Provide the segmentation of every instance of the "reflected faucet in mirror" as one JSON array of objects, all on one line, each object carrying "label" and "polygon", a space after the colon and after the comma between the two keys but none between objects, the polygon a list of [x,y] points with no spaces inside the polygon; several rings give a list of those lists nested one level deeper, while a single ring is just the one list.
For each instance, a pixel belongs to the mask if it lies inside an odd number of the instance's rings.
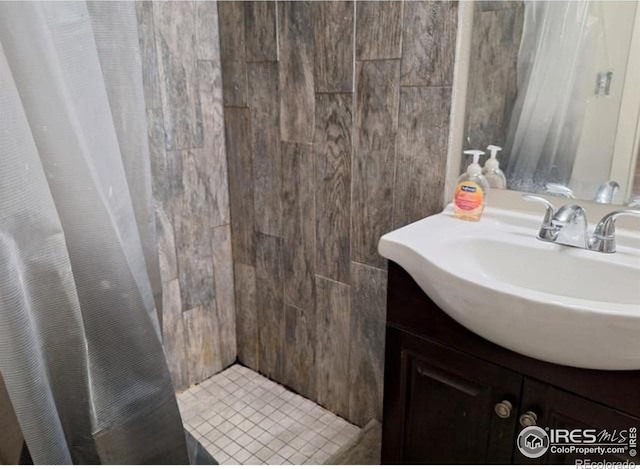
[{"label": "reflected faucet in mirror", "polygon": [[[603,183],[599,186],[593,199],[596,203],[609,204],[613,203],[614,198],[620,187],[619,183],[612,180],[610,180]],[[576,199],[574,192],[569,187],[556,183],[546,183],[545,190],[548,194],[571,199]]]},{"label": "reflected faucet in mirror", "polygon": [[615,196],[617,192],[620,188],[620,185],[617,181],[609,180],[602,184],[598,189],[596,193],[594,200],[599,203],[606,203],[604,204],[612,203]]},{"label": "reflected faucet in mirror", "polygon": [[543,197],[532,194],[523,194],[522,198],[527,201],[542,204],[545,208],[545,214],[537,238],[543,241],[604,253],[616,253],[615,232],[615,221],[621,216],[640,216],[640,210],[631,209],[614,211],[607,214],[599,221],[591,235],[589,235],[587,218],[585,210],[581,206],[574,204],[567,204],[556,210],[552,203]]}]

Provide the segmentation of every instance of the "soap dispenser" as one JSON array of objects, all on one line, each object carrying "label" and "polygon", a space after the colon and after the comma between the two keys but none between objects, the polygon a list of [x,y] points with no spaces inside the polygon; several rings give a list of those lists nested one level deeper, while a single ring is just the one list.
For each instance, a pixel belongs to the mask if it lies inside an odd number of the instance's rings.
[{"label": "soap dispenser", "polygon": [[479,164],[479,157],[485,153],[480,150],[468,150],[463,153],[472,156],[472,162],[464,173],[459,177],[453,198],[454,216],[461,219],[471,221],[478,221],[482,214],[486,200],[485,199],[489,189],[489,185],[482,173],[482,168]]},{"label": "soap dispenser", "polygon": [[506,189],[507,182],[504,174],[499,166],[499,162],[496,157],[498,152],[503,149],[500,146],[490,145],[486,148],[491,152],[491,155],[484,164],[483,173],[491,188]]}]

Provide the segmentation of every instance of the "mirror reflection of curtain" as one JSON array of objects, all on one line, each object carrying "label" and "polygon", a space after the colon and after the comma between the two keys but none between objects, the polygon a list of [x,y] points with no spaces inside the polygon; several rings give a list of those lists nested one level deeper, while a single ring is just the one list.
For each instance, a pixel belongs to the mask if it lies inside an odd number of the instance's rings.
[{"label": "mirror reflection of curtain", "polygon": [[591,59],[590,52],[594,41],[601,33],[598,19],[589,15],[589,2],[585,0],[571,1],[526,1],[522,39],[518,59],[518,95],[511,118],[505,149],[508,156],[505,172],[511,189],[541,191],[548,182],[568,184],[570,179],[577,148],[579,144],[585,105],[585,96],[595,88],[595,78],[586,72]]},{"label": "mirror reflection of curtain", "polygon": [[18,421],[35,464],[84,463],[188,463],[182,425],[162,348],[154,297],[159,292],[145,115],[135,9],[133,2],[0,2],[0,369]]}]

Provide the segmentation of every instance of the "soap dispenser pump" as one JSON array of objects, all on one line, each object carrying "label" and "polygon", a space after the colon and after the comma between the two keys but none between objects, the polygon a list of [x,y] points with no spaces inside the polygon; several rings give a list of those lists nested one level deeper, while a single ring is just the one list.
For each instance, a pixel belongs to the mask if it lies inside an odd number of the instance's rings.
[{"label": "soap dispenser pump", "polygon": [[480,150],[468,150],[463,153],[472,156],[472,163],[468,166],[466,171],[459,177],[453,199],[454,215],[458,218],[471,221],[478,221],[482,214],[486,200],[486,195],[489,189],[489,185],[482,173],[482,168],[479,163],[479,157],[485,153]]},{"label": "soap dispenser pump", "polygon": [[505,175],[499,166],[499,162],[497,158],[497,154],[502,148],[494,145],[490,145],[486,148],[491,152],[490,158],[488,158],[484,165],[483,174],[487,180],[491,188],[506,189],[507,184]]}]

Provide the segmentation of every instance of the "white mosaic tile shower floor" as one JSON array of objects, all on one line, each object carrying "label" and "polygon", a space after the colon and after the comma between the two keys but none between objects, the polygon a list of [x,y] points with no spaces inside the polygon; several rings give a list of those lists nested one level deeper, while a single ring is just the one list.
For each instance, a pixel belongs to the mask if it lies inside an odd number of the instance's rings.
[{"label": "white mosaic tile shower floor", "polygon": [[282,386],[243,366],[235,365],[178,395],[178,402],[185,427],[214,457],[221,464],[322,464],[341,449],[353,445],[360,433],[360,429],[316,404],[286,389]]}]

